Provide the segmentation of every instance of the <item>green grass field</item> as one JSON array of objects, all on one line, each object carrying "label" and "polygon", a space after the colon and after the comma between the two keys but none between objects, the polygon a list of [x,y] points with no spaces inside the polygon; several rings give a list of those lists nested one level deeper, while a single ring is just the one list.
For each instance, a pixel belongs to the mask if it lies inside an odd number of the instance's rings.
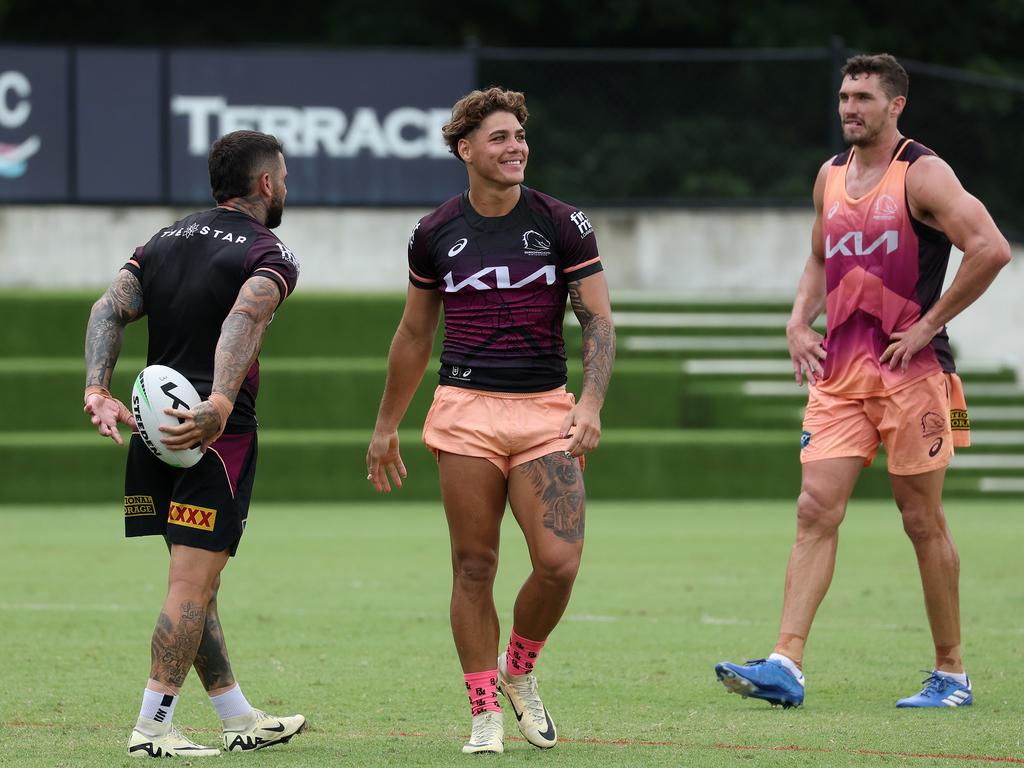
[{"label": "green grass field", "polygon": [[[540,667],[541,690],[563,738],[557,749],[544,753],[510,737],[503,756],[462,756],[458,750],[469,729],[468,707],[446,617],[450,583],[447,534],[439,504],[254,505],[239,557],[229,565],[219,599],[236,674],[251,702],[276,713],[306,713],[311,728],[288,744],[253,756],[225,755],[222,760],[281,766],[531,765],[586,766],[779,766],[990,765],[1024,763],[1024,706],[1020,692],[1024,615],[1020,505],[956,501],[947,510],[961,553],[964,644],[977,702],[964,710],[896,711],[893,701],[916,690],[932,655],[913,552],[891,503],[854,502],[842,532],[836,577],[814,628],[806,662],[809,696],[803,709],[785,710],[724,693],[711,669],[718,659],[743,660],[770,652],[777,626],[784,569],[794,529],[792,503],[591,503],[587,548],[572,604],[544,652]],[[3,664],[0,679],[0,764],[24,766],[112,766],[132,764],[123,751],[149,669],[149,640],[165,587],[166,555],[159,539],[122,540],[119,507],[101,506],[0,508],[0,630]],[[526,574],[525,548],[509,514],[496,593],[505,636],[517,585]],[[194,674],[189,678],[174,720],[200,741],[216,743],[219,724]],[[508,713],[507,736],[519,735]]]}]

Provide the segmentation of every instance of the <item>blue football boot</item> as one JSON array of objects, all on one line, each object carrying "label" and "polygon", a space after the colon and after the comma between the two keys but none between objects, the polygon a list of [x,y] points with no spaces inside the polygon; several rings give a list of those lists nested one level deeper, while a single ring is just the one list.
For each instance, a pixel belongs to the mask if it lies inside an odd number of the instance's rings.
[{"label": "blue football boot", "polygon": [[751,697],[765,700],[774,706],[780,705],[784,708],[800,706],[804,699],[804,687],[789,670],[776,661],[767,659],[751,660],[742,665],[722,661],[715,666],[716,675],[730,693],[739,693],[744,698]]},{"label": "blue football boot", "polygon": [[965,687],[953,678],[934,671],[922,682],[926,685],[920,692],[912,696],[898,700],[895,706],[899,708],[940,707],[952,707],[967,706],[973,703],[972,687],[969,678]]}]

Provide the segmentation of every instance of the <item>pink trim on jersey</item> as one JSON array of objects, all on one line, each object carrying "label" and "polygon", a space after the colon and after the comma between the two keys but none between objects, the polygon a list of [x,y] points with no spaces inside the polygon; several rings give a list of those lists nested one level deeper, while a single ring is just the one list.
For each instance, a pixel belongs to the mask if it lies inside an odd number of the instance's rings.
[{"label": "pink trim on jersey", "polygon": [[599,256],[585,262],[578,264],[568,268],[563,269],[563,273],[567,274],[580,269],[584,267],[588,266],[596,262],[601,261]]},{"label": "pink trim on jersey", "polygon": [[242,475],[244,464],[255,438],[255,432],[223,434],[207,449],[213,451],[223,466],[233,498],[237,492],[237,484]]},{"label": "pink trim on jersey", "polygon": [[228,482],[232,497],[234,499],[236,488],[226,464],[223,458],[217,450],[209,446],[208,450],[213,452],[213,453],[221,463],[225,473],[226,478]]},{"label": "pink trim on jersey", "polygon": [[261,266],[254,270],[254,274],[260,271],[267,271],[276,275],[280,279],[284,289],[284,298],[286,299],[289,294],[288,284],[286,279],[277,271],[269,267]]},{"label": "pink trim on jersey", "polygon": [[433,283],[438,281],[436,279],[432,279],[421,276],[415,272],[410,268],[409,272],[413,277],[421,282],[429,283]]},{"label": "pink trim on jersey", "polygon": [[132,264],[133,265],[137,268],[141,269],[141,265],[140,264],[135,258],[131,258],[128,263]]}]

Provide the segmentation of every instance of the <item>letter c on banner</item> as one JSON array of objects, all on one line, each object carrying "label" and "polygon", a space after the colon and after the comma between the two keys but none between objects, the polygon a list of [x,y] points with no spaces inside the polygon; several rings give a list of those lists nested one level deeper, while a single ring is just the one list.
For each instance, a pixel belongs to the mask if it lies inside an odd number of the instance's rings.
[{"label": "letter c on banner", "polygon": [[[31,93],[31,86],[29,81],[23,73],[13,70],[0,73],[0,126],[7,128],[17,128],[26,122],[31,112],[31,105],[27,98]],[[12,92],[21,99],[9,99],[8,92]],[[9,101],[13,101],[14,107],[8,107]]]}]

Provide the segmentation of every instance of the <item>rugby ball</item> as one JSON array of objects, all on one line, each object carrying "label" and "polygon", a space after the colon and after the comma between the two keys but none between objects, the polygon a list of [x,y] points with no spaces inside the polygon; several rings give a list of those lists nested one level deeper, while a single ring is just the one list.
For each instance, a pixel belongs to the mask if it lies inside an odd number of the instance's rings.
[{"label": "rugby ball", "polygon": [[201,403],[201,398],[191,383],[183,376],[172,368],[161,365],[152,365],[143,369],[135,380],[131,398],[132,412],[138,426],[140,436],[147,447],[157,458],[172,466],[187,468],[197,464],[202,457],[199,443],[185,450],[172,450],[161,442],[160,426],[172,426],[182,423],[180,419],[164,413],[164,409],[190,410]]}]

